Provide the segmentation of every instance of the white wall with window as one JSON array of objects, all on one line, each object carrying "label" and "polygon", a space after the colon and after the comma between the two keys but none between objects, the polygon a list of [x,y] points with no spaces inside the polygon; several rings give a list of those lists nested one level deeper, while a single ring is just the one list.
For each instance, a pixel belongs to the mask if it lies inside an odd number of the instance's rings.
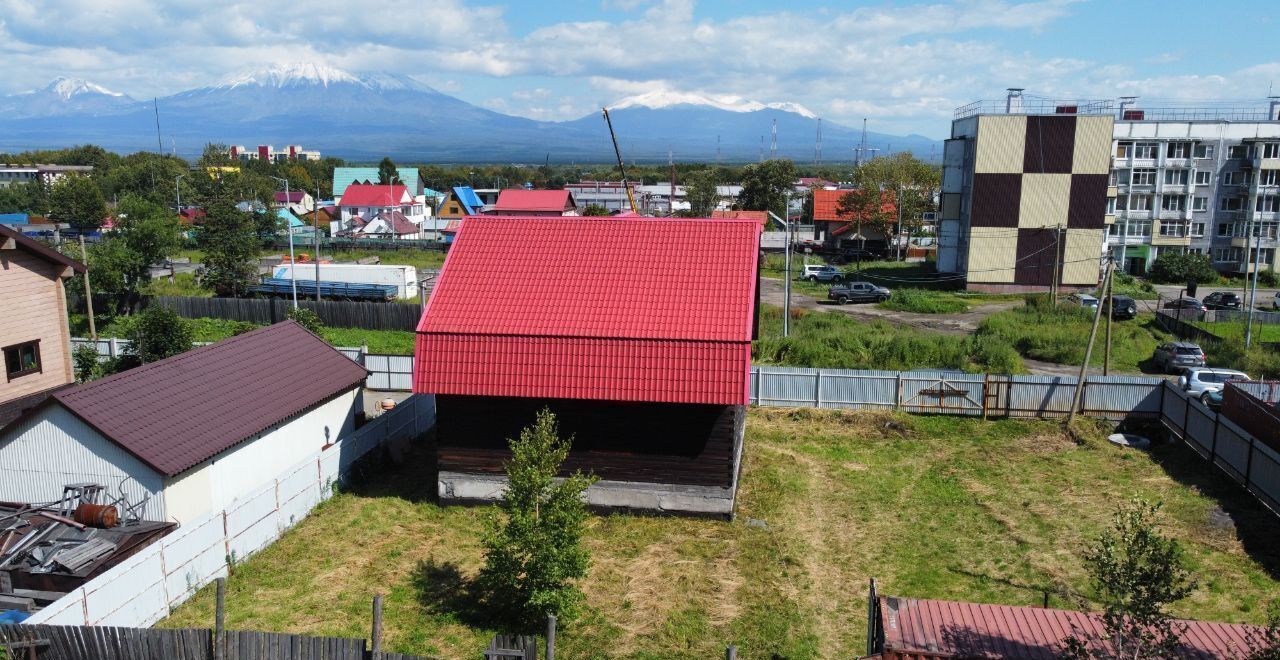
[{"label": "white wall with window", "polygon": [[1188,158],[1191,150],[1191,143],[1187,142],[1169,142],[1166,148],[1166,158],[1172,158],[1181,159]]},{"label": "white wall with window", "polygon": [[1161,211],[1176,211],[1180,212],[1186,210],[1187,202],[1187,196],[1183,195],[1163,195],[1161,198]]},{"label": "white wall with window", "polygon": [[1238,263],[1241,261],[1243,249],[1236,247],[1224,247],[1222,248],[1213,248],[1212,253],[1212,261],[1216,263]]},{"label": "white wall with window", "polygon": [[1208,197],[1198,196],[1193,199],[1193,211],[1208,211]]},{"label": "white wall with window", "polygon": [[1213,158],[1215,149],[1214,145],[1208,144],[1197,144],[1194,149],[1194,157],[1198,159],[1209,159]]},{"label": "white wall with window", "polygon": [[1210,185],[1212,181],[1212,171],[1208,170],[1197,170],[1195,174],[1195,181],[1196,185]]},{"label": "white wall with window", "polygon": [[1156,181],[1156,169],[1141,168],[1132,170],[1132,176],[1131,185],[1137,186],[1154,185]]},{"label": "white wall with window", "polygon": [[1150,142],[1140,142],[1134,144],[1133,151],[1133,157],[1136,159],[1153,159],[1157,158],[1159,149],[1159,144]]},{"label": "white wall with window", "polygon": [[1181,169],[1165,169],[1164,174],[1163,181],[1165,185],[1187,185],[1189,178],[1189,170]]}]

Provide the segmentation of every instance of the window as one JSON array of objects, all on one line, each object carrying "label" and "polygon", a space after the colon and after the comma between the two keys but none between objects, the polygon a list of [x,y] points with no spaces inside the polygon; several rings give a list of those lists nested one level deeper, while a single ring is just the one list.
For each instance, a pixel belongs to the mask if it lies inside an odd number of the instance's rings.
[{"label": "window", "polygon": [[1108,198],[1107,202],[1106,215],[1114,215],[1116,210],[1116,198]]},{"label": "window", "polygon": [[1186,196],[1182,195],[1164,195],[1161,199],[1161,210],[1166,211],[1186,211]]},{"label": "window", "polygon": [[1186,223],[1173,222],[1161,223],[1160,228],[1160,235],[1166,237],[1185,237],[1188,229]]},{"label": "window", "polygon": [[1154,159],[1157,157],[1159,144],[1155,143],[1136,143],[1134,146],[1134,158],[1141,159]]},{"label": "window", "polygon": [[1233,172],[1225,172],[1222,177],[1222,185],[1236,185],[1240,173],[1232,171]]},{"label": "window", "polygon": [[1136,195],[1131,198],[1131,205],[1129,209],[1139,211],[1148,211],[1152,210],[1152,195]]},{"label": "window", "polygon": [[1133,144],[1128,142],[1118,142],[1116,149],[1116,158],[1127,158],[1132,154]]},{"label": "window", "polygon": [[1131,170],[1125,169],[1114,171],[1113,174],[1113,185],[1127,185],[1130,183],[1131,175]]},{"label": "window", "polygon": [[1164,184],[1169,185],[1186,185],[1188,181],[1189,170],[1168,169],[1164,173]]},{"label": "window", "polygon": [[1116,199],[1116,208],[1122,211],[1128,210],[1129,199],[1129,195],[1118,195]]},{"label": "window", "polygon": [[1220,209],[1224,211],[1238,211],[1242,209],[1242,198],[1238,197],[1224,197],[1221,201],[1221,205]]},{"label": "window", "polygon": [[1189,226],[1188,234],[1190,237],[1199,238],[1205,236],[1206,222],[1191,222]]},{"label": "window", "polygon": [[1248,149],[1246,145],[1234,145],[1228,148],[1228,158],[1239,159],[1246,158],[1248,154]]},{"label": "window", "polygon": [[1280,170],[1264,170],[1260,172],[1259,185],[1266,186],[1271,186],[1280,185]]},{"label": "window", "polygon": [[1270,248],[1264,248],[1257,250],[1248,250],[1248,259],[1249,263],[1261,263],[1267,265],[1273,264],[1274,256],[1274,249]]},{"label": "window", "polygon": [[1277,236],[1277,231],[1280,227],[1277,222],[1262,222],[1254,225],[1253,230],[1253,236],[1271,240],[1275,240]]},{"label": "window", "polygon": [[1190,144],[1185,142],[1171,142],[1167,145],[1166,152],[1166,157],[1169,158],[1179,158],[1177,159],[1187,158],[1190,150]]},{"label": "window", "polygon": [[1152,222],[1148,220],[1146,221],[1129,221],[1127,224],[1127,236],[1132,237],[1150,237],[1152,233]]},{"label": "window", "polygon": [[3,349],[6,375],[9,380],[32,374],[41,372],[41,364],[39,348],[39,340],[8,346]]},{"label": "window", "polygon": [[1156,171],[1153,169],[1134,169],[1132,176],[1132,185],[1138,186],[1145,185],[1154,185],[1156,177],[1155,176]]},{"label": "window", "polygon": [[1217,236],[1222,237],[1240,237],[1245,235],[1243,231],[1244,225],[1240,223],[1222,223],[1217,225]]},{"label": "window", "polygon": [[1242,248],[1229,247],[1231,248],[1213,248],[1213,261],[1221,263],[1224,262],[1240,262],[1242,254]]},{"label": "window", "polygon": [[1280,143],[1266,143],[1262,145],[1262,158],[1271,159],[1280,158]]},{"label": "window", "polygon": [[1255,207],[1256,212],[1273,213],[1280,211],[1280,198],[1273,195],[1258,196]]},{"label": "window", "polygon": [[1212,172],[1207,170],[1197,170],[1195,174],[1195,181],[1196,185],[1211,185]]},{"label": "window", "polygon": [[1213,158],[1214,152],[1214,146],[1206,144],[1199,144],[1195,146],[1194,153],[1194,157],[1198,159],[1208,159]]},{"label": "window", "polygon": [[1208,197],[1195,197],[1193,200],[1193,211],[1208,211]]},{"label": "window", "polygon": [[1187,248],[1186,254],[1195,255],[1202,255],[1204,251],[1200,248]]}]

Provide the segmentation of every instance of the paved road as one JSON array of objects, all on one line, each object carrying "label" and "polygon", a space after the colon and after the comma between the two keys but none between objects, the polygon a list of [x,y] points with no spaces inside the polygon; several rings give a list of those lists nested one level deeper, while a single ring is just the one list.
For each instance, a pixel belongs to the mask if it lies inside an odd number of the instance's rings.
[{"label": "paved road", "polygon": [[[1277,289],[1260,288],[1257,289],[1256,298],[1259,308],[1267,310],[1271,309]],[[1246,293],[1243,287],[1219,287],[1199,286],[1195,297],[1202,299],[1212,293],[1220,291],[1225,292],[1232,292],[1244,296]],[[1165,299],[1177,298],[1185,287],[1177,285],[1155,285],[1157,292]]]}]

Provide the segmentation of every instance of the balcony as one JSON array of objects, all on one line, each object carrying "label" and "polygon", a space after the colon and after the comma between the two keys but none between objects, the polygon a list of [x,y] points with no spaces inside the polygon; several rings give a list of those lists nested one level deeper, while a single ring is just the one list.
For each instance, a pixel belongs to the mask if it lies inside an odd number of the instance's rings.
[{"label": "balcony", "polygon": [[1185,210],[1161,210],[1158,216],[1160,220],[1181,221],[1190,219],[1190,214]]},{"label": "balcony", "polygon": [[1110,245],[1144,245],[1152,243],[1152,236],[1124,236],[1112,235],[1108,233],[1106,237],[1106,243]]},{"label": "balcony", "polygon": [[1158,246],[1190,246],[1191,242],[1191,238],[1187,236],[1165,236],[1156,234],[1151,237],[1151,245]]},{"label": "balcony", "polygon": [[1118,185],[1110,185],[1107,190],[1107,196],[1113,198],[1117,196],[1119,191],[1118,189]]},{"label": "balcony", "polygon": [[[1251,249],[1259,246],[1259,242],[1251,241],[1245,237],[1235,237],[1231,239],[1231,247],[1247,248]],[[1260,242],[1260,246],[1264,249],[1273,248],[1280,244],[1275,237],[1263,237]]]},{"label": "balcony", "polygon": [[1165,194],[1184,194],[1189,192],[1189,186],[1186,184],[1176,184],[1166,183],[1161,188],[1161,192]]},{"label": "balcony", "polygon": [[1184,158],[1166,158],[1163,162],[1163,166],[1170,168],[1186,168],[1191,167],[1192,159],[1183,157]]},{"label": "balcony", "polygon": [[1152,219],[1153,215],[1151,210],[1121,210],[1117,212],[1118,217],[1122,219],[1127,218],[1131,220],[1147,220]]},{"label": "balcony", "polygon": [[1256,156],[1252,158],[1252,167],[1256,169],[1273,170],[1280,169],[1280,158],[1264,158],[1260,156]]},{"label": "balcony", "polygon": [[1116,220],[1116,217],[1114,213],[1109,213],[1104,216],[1104,224],[1109,225],[1114,224]]}]

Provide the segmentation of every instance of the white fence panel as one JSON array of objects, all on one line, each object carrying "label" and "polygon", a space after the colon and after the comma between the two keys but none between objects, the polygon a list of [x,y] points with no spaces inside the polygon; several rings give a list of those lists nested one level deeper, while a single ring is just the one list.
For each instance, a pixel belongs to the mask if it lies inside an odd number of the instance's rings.
[{"label": "white fence panel", "polygon": [[160,543],[154,543],[84,586],[86,625],[151,626],[168,612],[169,601],[165,593],[165,578]]},{"label": "white fence panel", "polygon": [[[318,479],[318,461],[321,454],[317,454],[301,464],[293,471],[280,480],[278,487],[279,509],[278,522],[286,528],[291,526],[304,517],[317,504],[321,501],[320,485]],[[338,448],[334,446],[325,451],[333,451]]]},{"label": "white fence panel", "polygon": [[81,626],[86,625],[84,610],[84,594],[83,589],[76,589],[42,609],[26,621],[33,624],[37,622],[52,625],[66,625]]},{"label": "white fence panel", "polygon": [[166,587],[170,604],[173,605],[184,601],[202,586],[217,577],[226,575],[227,548],[224,533],[224,517],[220,511],[188,524],[161,540],[166,575]]},{"label": "white fence panel", "polygon": [[278,504],[276,497],[276,484],[274,481],[265,488],[233,503],[234,509],[228,509],[226,513],[226,523],[229,547],[232,557],[237,561],[246,558],[274,540],[278,531],[277,526]]}]

